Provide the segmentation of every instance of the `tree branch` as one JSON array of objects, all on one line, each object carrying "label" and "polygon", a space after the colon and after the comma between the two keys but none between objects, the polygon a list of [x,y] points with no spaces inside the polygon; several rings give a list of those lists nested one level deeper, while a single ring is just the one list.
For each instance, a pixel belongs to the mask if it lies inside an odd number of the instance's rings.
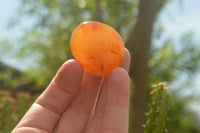
[{"label": "tree branch", "polygon": [[102,13],[101,4],[100,5],[101,1],[100,0],[96,0],[96,10],[97,16],[96,17],[97,21],[102,22],[104,22]]},{"label": "tree branch", "polygon": [[151,40],[153,28],[153,24],[157,15],[158,3],[159,0],[140,0],[139,9],[139,16],[134,28],[129,37],[126,44],[131,54],[132,60],[131,59],[130,75],[133,80],[134,88],[134,94],[133,98],[131,102],[133,106],[132,113],[133,117],[130,120],[132,124],[130,129],[130,133],[144,133],[144,130],[141,125],[145,123],[145,119],[146,103],[148,76],[149,71],[148,64],[150,54]]}]

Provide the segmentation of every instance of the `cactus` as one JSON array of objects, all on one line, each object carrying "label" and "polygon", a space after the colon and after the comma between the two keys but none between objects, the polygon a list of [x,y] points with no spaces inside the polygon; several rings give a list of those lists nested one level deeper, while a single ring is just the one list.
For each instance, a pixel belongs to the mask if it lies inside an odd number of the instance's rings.
[{"label": "cactus", "polygon": [[161,133],[168,132],[165,126],[166,124],[167,116],[168,106],[167,102],[169,97],[167,90],[169,87],[166,82],[163,82],[153,85],[154,90],[150,92],[151,96],[151,103],[149,112],[146,115],[148,116],[145,127],[145,133]]}]

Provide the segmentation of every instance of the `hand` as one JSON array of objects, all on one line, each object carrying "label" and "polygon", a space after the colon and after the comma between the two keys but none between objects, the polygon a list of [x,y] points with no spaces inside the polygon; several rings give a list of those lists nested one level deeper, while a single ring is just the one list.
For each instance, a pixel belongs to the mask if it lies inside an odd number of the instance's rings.
[{"label": "hand", "polygon": [[[115,69],[111,72],[109,76],[101,77],[95,76],[84,70],[78,62],[74,60],[70,60],[63,64],[50,84],[47,88],[39,97],[32,106],[22,119],[14,129],[11,133],[48,133],[52,132],[56,129],[56,133],[123,133],[127,133],[128,131],[129,98],[129,87],[130,83],[128,73],[129,66],[130,60],[130,55],[127,49],[125,49],[125,57],[121,67]],[[98,103],[94,115],[94,109],[102,82],[103,84]]]}]

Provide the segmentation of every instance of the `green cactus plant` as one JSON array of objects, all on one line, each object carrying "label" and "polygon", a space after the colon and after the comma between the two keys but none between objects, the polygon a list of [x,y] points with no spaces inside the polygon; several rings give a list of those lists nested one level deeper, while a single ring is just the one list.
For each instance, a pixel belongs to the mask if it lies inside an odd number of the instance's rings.
[{"label": "green cactus plant", "polygon": [[169,108],[167,103],[169,96],[167,89],[170,87],[167,84],[167,82],[163,82],[153,85],[154,90],[150,92],[151,96],[151,103],[149,112],[146,115],[148,116],[147,119],[145,126],[145,133],[161,133],[168,132],[166,128],[167,112]]}]

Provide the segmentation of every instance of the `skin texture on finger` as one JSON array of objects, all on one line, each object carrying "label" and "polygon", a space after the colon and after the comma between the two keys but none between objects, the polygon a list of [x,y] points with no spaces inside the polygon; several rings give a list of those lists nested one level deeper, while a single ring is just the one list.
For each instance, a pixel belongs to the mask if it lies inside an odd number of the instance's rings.
[{"label": "skin texture on finger", "polygon": [[98,95],[100,87],[102,81],[102,77],[96,76],[90,73],[85,70],[84,73],[83,79],[81,83],[81,87],[78,93],[72,102],[70,106],[62,116],[58,124],[57,131],[59,133],[66,133],[66,131],[70,133],[83,133],[91,116],[93,112],[94,108]]},{"label": "skin texture on finger", "polygon": [[16,129],[15,132],[20,133],[48,133],[48,132],[41,129],[29,127],[23,127]]},{"label": "skin texture on finger", "polygon": [[115,68],[117,69],[113,70],[109,76],[105,78],[103,85],[102,91],[100,96],[99,103],[98,103],[95,116],[90,125],[88,129],[87,133],[126,133],[128,132],[128,125],[129,105],[129,88],[130,82],[129,77],[127,71],[123,68]]},{"label": "skin texture on finger", "polygon": [[17,133],[21,130],[29,132],[34,129],[35,130],[39,130],[48,132],[52,132],[54,129],[61,115],[64,111],[69,105],[72,98],[77,92],[79,90],[83,75],[83,69],[79,63],[74,60],[70,60],[65,63],[62,66],[57,73],[55,77],[45,91],[39,97],[22,119],[17,126],[13,131],[13,133]]}]

